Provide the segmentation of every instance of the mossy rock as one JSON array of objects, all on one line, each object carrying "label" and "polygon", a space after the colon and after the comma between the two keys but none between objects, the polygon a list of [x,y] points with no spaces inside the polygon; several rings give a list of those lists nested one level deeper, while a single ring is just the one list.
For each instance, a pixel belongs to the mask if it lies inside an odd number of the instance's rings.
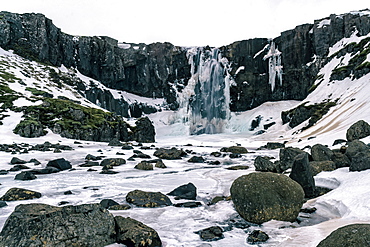
[{"label": "mossy rock", "polygon": [[139,190],[136,190],[129,192],[126,197],[126,201],[135,205],[139,207],[147,207],[151,208],[164,206],[168,206],[172,205],[172,203],[168,197],[160,192],[147,192]]},{"label": "mossy rock", "polygon": [[221,148],[220,152],[230,152],[236,154],[243,154],[248,153],[248,151],[245,147],[239,146],[232,146],[230,147],[225,147]]},{"label": "mossy rock", "polygon": [[23,137],[31,138],[43,136],[47,134],[47,131],[45,130],[45,126],[40,123],[40,122],[35,120],[27,119],[28,120],[23,120],[17,125],[13,131],[14,133],[19,135]]},{"label": "mossy rock", "polygon": [[28,200],[42,197],[41,193],[25,189],[21,188],[10,188],[0,199],[0,200],[5,201],[9,201]]},{"label": "mossy rock", "polygon": [[369,246],[370,242],[370,224],[353,224],[341,227],[334,231],[327,237],[319,243],[317,247],[328,247],[337,246],[356,247]]}]

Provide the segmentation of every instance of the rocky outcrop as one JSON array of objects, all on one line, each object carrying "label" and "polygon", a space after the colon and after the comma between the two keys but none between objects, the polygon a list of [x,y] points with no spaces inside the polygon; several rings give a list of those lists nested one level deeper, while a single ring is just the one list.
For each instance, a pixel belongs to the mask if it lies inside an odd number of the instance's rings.
[{"label": "rocky outcrop", "polygon": [[370,224],[352,224],[345,226],[341,227],[334,231],[327,237],[318,244],[318,247],[344,246],[365,246],[369,245],[370,241],[370,237],[369,233],[370,229]]},{"label": "rocky outcrop", "polygon": [[239,177],[233,183],[230,189],[232,200],[236,210],[242,218],[252,223],[261,224],[272,219],[284,221],[295,221],[303,204],[304,192],[301,186],[295,181],[284,175],[267,172],[263,173],[253,173]]}]

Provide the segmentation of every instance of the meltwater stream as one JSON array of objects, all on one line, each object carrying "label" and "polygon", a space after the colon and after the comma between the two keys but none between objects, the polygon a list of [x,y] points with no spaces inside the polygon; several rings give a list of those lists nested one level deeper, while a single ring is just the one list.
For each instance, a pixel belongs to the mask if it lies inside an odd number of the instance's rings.
[{"label": "meltwater stream", "polygon": [[227,59],[222,57],[220,50],[216,48],[202,47],[188,49],[188,59],[191,66],[191,77],[186,88],[179,94],[180,108],[186,115],[185,120],[189,125],[189,135],[209,134],[222,133],[226,126],[227,121],[229,118],[229,106],[230,98],[229,87],[231,78],[228,73],[228,63]]}]

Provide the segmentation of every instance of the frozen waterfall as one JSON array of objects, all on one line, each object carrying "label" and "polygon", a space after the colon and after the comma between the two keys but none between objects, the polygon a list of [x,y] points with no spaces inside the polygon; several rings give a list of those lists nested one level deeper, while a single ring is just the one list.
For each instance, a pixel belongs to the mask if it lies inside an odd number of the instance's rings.
[{"label": "frozen waterfall", "polygon": [[184,119],[189,125],[189,134],[193,135],[223,133],[230,115],[229,110],[230,95],[229,86],[231,78],[228,73],[228,60],[222,57],[220,50],[216,48],[202,47],[190,48],[187,54],[189,62],[191,66],[191,77],[187,85],[178,96],[180,107]]},{"label": "frozen waterfall", "polygon": [[275,85],[276,77],[278,77],[280,84],[281,85],[282,85],[282,81],[283,67],[281,61],[281,53],[275,45],[275,44],[272,40],[270,46],[268,53],[264,56],[263,60],[269,59],[269,83],[271,86],[271,91],[273,92],[275,88]]}]

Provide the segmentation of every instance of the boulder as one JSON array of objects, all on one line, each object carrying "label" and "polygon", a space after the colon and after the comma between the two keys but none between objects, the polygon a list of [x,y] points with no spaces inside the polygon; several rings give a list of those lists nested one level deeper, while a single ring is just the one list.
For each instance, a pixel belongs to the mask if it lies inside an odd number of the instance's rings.
[{"label": "boulder", "polygon": [[266,145],[266,149],[270,150],[282,148],[285,148],[285,144],[281,143],[273,142],[268,142]]},{"label": "boulder", "polygon": [[133,140],[142,143],[151,143],[155,142],[155,129],[151,121],[148,117],[142,117],[144,118],[139,118],[135,123],[136,126],[132,128],[132,130]]},{"label": "boulder", "polygon": [[253,232],[249,234],[247,239],[247,243],[252,244],[257,244],[265,242],[269,239],[269,236],[264,232],[260,230],[254,230]]},{"label": "boulder", "polygon": [[345,152],[345,153],[350,160],[352,160],[353,156],[360,152],[365,152],[369,150],[369,148],[366,144],[361,141],[357,140],[355,140],[350,142],[349,141],[348,146]]},{"label": "boulder", "polygon": [[177,149],[174,147],[170,149],[161,148],[157,150],[154,152],[154,156],[155,156],[161,159],[166,159],[171,160],[180,159],[185,156],[188,155],[181,149]]},{"label": "boulder", "polygon": [[190,201],[192,202],[188,202],[173,204],[173,206],[178,207],[193,208],[197,207],[202,206],[202,203],[200,202],[194,202]]},{"label": "boulder", "polygon": [[46,166],[49,167],[54,167],[62,171],[64,170],[71,169],[72,167],[69,161],[68,161],[63,158],[59,158],[59,159],[49,161]]},{"label": "boulder", "polygon": [[122,158],[108,158],[103,160],[102,160],[100,164],[100,166],[107,167],[113,168],[111,167],[115,166],[119,166],[123,164],[126,164],[126,160]]},{"label": "boulder", "polygon": [[280,149],[279,155],[280,159],[280,166],[283,171],[288,170],[286,169],[292,168],[295,156],[299,155],[297,154],[305,153],[304,151],[298,148],[288,147],[286,148]]},{"label": "boulder", "polygon": [[370,150],[368,150],[366,151],[357,153],[357,154],[352,157],[352,160],[349,169],[351,171],[361,171],[365,170],[370,169]]},{"label": "boulder", "polygon": [[227,167],[224,169],[231,170],[245,170],[249,169],[249,166],[245,165],[238,165],[234,166]]},{"label": "boulder", "polygon": [[0,200],[5,201],[13,201],[24,200],[28,200],[36,198],[40,198],[42,196],[41,193],[25,189],[21,188],[10,188],[0,199]]},{"label": "boulder", "polygon": [[168,195],[175,196],[175,199],[182,199],[195,200],[197,195],[197,189],[193,183],[187,183],[189,184],[182,185],[178,187],[172,191],[167,194]]},{"label": "boulder", "polygon": [[332,154],[333,156],[333,151],[331,150],[327,147],[321,144],[315,144],[311,149],[311,154],[313,161],[324,161],[331,160]]},{"label": "boulder", "polygon": [[257,156],[254,161],[255,170],[257,171],[268,172],[278,172],[279,168],[273,162],[272,163],[268,157],[261,156]]},{"label": "boulder", "polygon": [[142,161],[134,167],[135,169],[144,170],[153,170],[154,168],[153,169],[153,164],[150,163],[146,161]]},{"label": "boulder", "polygon": [[317,247],[324,247],[341,246],[356,247],[369,246],[370,240],[370,224],[352,224],[345,226],[341,227],[334,231],[317,245]]},{"label": "boulder", "polygon": [[110,207],[114,205],[119,205],[117,202],[111,199],[104,199],[100,201],[100,205],[104,208],[108,209]]},{"label": "boulder", "polygon": [[111,214],[99,204],[88,204],[76,206],[71,206],[59,207],[43,204],[21,204],[16,207],[14,211],[8,218],[0,234],[0,242],[5,246],[11,247],[28,246],[103,246],[115,243],[115,224],[113,215]]},{"label": "boulder", "polygon": [[229,147],[225,147],[221,148],[220,152],[229,152],[237,154],[243,154],[248,153],[248,151],[245,147],[237,146],[231,146]]},{"label": "boulder", "polygon": [[160,238],[158,234],[155,230],[144,224],[129,217],[126,218],[121,216],[117,216],[114,218],[116,225],[117,243],[123,244],[127,246],[134,247],[161,247],[162,243]]},{"label": "boulder", "polygon": [[308,163],[311,169],[312,176],[314,176],[323,171],[332,171],[336,169],[337,168],[334,162],[332,161],[313,161]]},{"label": "boulder", "polygon": [[55,167],[50,166],[48,167],[47,167],[39,169],[33,169],[28,172],[30,172],[34,174],[48,174],[60,172],[60,170],[59,169]]},{"label": "boulder", "polygon": [[192,156],[188,161],[188,162],[193,163],[204,163],[205,161],[203,157],[201,156]]},{"label": "boulder", "polygon": [[19,164],[14,166],[8,171],[17,171],[26,169],[30,169],[31,168],[25,165]]},{"label": "boulder", "polygon": [[7,203],[4,201],[0,201],[0,208],[7,206]]},{"label": "boulder", "polygon": [[299,183],[302,187],[305,193],[305,197],[310,198],[314,197],[315,195],[315,182],[311,171],[307,153],[304,153],[297,155],[294,159],[292,170],[289,176],[290,178]]},{"label": "boulder", "polygon": [[15,176],[15,180],[22,180],[24,181],[29,180],[33,180],[37,178],[34,174],[28,171],[24,171],[20,173]]},{"label": "boulder", "polygon": [[126,201],[135,205],[139,207],[149,207],[151,208],[165,206],[171,206],[172,204],[171,200],[165,195],[160,192],[147,192],[139,190],[135,190],[130,192],[126,195]]},{"label": "boulder", "polygon": [[20,159],[16,157],[13,157],[10,162],[10,164],[15,164],[13,165],[18,164],[23,164],[27,163],[27,161]]},{"label": "boulder", "polygon": [[47,134],[47,131],[45,130],[45,126],[43,126],[43,124],[38,121],[30,120],[23,120],[19,122],[19,123],[15,128],[13,131],[14,133],[19,135],[23,137],[30,138],[38,137],[43,136]]},{"label": "boulder", "polygon": [[121,204],[117,205],[113,205],[108,208],[110,210],[126,210],[131,209],[131,206],[127,204]]},{"label": "boulder", "polygon": [[304,192],[301,186],[296,182],[285,175],[267,172],[261,173],[253,173],[239,177],[233,182],[230,190],[232,200],[236,210],[242,218],[252,223],[261,224],[273,219],[284,221],[295,221],[303,204]]},{"label": "boulder", "polygon": [[217,226],[213,226],[211,227],[197,231],[194,233],[198,234],[203,241],[208,241],[208,242],[212,241],[216,241],[224,238],[223,231],[221,227]]},{"label": "boulder", "polygon": [[337,169],[338,168],[345,167],[349,167],[351,162],[348,157],[344,154],[339,152],[333,152],[331,159],[334,163]]},{"label": "boulder", "polygon": [[167,168],[167,167],[163,162],[162,160],[157,160],[155,164],[155,167],[160,168]]},{"label": "boulder", "polygon": [[350,126],[346,133],[346,138],[348,141],[352,141],[364,138],[370,135],[370,125],[366,122],[364,120],[360,120]]},{"label": "boulder", "polygon": [[123,142],[122,144],[117,138],[113,138],[113,139],[109,141],[108,146],[123,146]]}]

